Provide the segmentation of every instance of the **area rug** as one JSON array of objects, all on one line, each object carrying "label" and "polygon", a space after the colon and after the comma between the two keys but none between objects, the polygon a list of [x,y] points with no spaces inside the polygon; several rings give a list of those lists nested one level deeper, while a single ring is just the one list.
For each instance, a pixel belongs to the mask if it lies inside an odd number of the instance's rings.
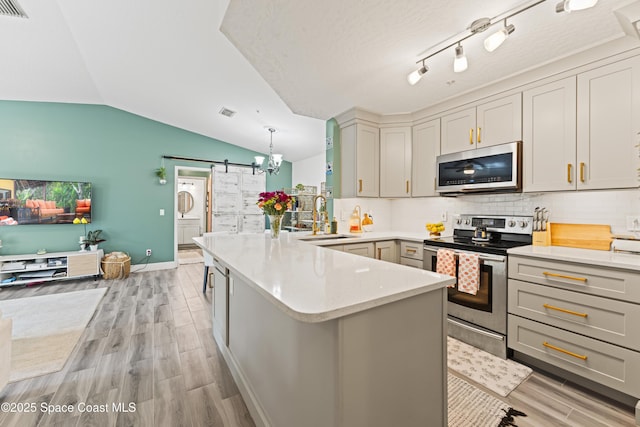
[{"label": "area rug", "polygon": [[3,317],[12,318],[13,322],[12,341],[12,354],[10,382],[26,379],[58,371],[62,369],[108,288],[94,289],[0,301],[0,309],[3,313]]},{"label": "area rug", "polygon": [[452,338],[448,336],[448,345],[447,349],[448,357],[448,367],[458,373],[486,387],[501,396],[505,397],[527,378],[533,370],[528,367],[511,360],[505,360],[495,356],[477,348]]},{"label": "area rug", "polygon": [[203,263],[204,261],[203,257],[200,250],[195,249],[193,250],[182,250],[178,251],[178,264],[182,265],[187,264]]},{"label": "area rug", "polygon": [[509,405],[490,395],[469,383],[449,373],[448,376],[448,427],[483,427],[500,426],[503,419],[510,409]]}]

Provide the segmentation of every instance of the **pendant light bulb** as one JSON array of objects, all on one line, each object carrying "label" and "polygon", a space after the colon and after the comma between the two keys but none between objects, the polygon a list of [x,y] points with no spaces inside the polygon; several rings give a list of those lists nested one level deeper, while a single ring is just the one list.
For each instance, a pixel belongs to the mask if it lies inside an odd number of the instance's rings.
[{"label": "pendant light bulb", "polygon": [[515,31],[515,27],[513,24],[507,25],[505,20],[505,27],[485,39],[484,44],[485,49],[489,52],[492,52],[496,49],[507,39],[509,35]]},{"label": "pendant light bulb", "polygon": [[455,50],[454,71],[456,73],[465,71],[468,67],[468,62],[463,50],[463,48],[459,43]]},{"label": "pendant light bulb", "polygon": [[421,79],[424,74],[428,71],[428,69],[424,63],[425,62],[423,62],[421,67],[409,74],[407,79],[410,85],[414,85],[418,83]]}]

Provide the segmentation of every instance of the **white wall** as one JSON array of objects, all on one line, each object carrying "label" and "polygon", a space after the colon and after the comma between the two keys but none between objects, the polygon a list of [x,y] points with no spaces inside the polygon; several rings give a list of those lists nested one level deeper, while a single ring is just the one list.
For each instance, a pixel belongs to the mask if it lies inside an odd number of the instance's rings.
[{"label": "white wall", "polygon": [[312,157],[292,163],[292,187],[300,183],[307,185],[316,186],[319,194],[321,187],[321,183],[326,180],[325,170],[326,166],[326,154],[324,152]]}]

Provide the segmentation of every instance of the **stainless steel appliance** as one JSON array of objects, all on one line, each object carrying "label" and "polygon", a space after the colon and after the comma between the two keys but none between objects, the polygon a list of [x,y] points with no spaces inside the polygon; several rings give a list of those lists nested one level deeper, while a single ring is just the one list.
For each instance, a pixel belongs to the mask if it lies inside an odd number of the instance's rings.
[{"label": "stainless steel appliance", "polygon": [[436,190],[442,195],[453,195],[461,193],[480,192],[516,192],[522,190],[522,142],[517,142],[510,143],[442,155],[437,157],[436,182]]},{"label": "stainless steel appliance", "polygon": [[452,237],[424,240],[424,255],[423,259],[424,269],[436,271],[437,249],[448,248],[457,253],[478,253],[480,261],[480,280],[478,292],[474,295],[458,291],[456,287],[448,288],[448,335],[500,357],[507,358],[507,350],[506,336],[507,328],[507,249],[532,243],[532,216],[461,215],[455,218]]}]

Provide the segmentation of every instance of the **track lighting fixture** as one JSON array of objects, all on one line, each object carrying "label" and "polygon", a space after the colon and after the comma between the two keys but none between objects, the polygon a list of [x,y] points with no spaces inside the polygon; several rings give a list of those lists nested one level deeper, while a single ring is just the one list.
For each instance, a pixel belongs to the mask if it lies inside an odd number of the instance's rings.
[{"label": "track lighting fixture", "polygon": [[595,6],[598,0],[564,0],[556,5],[556,12],[558,13],[575,11],[587,9]]},{"label": "track lighting fixture", "polygon": [[455,49],[454,72],[458,73],[464,71],[468,68],[468,62],[461,44],[459,44]]},{"label": "track lighting fixture", "polygon": [[423,60],[421,67],[414,71],[408,75],[408,81],[410,85],[414,85],[418,83],[421,79],[424,74],[428,71],[428,69]]},{"label": "track lighting fixture", "polygon": [[[421,80],[424,75],[429,69],[426,64],[427,60],[432,57],[455,46],[454,72],[460,72],[465,71],[468,67],[468,61],[461,43],[469,38],[474,36],[503,21],[503,28],[490,36],[484,41],[484,46],[487,51],[492,52],[500,46],[515,30],[514,24],[507,24],[507,19],[511,18],[525,11],[545,2],[545,0],[539,0],[534,2],[505,12],[493,18],[480,18],[473,21],[468,28],[469,32],[465,35],[454,41],[449,38],[430,49],[428,54],[416,62],[420,67],[409,74],[408,79],[409,84],[414,85]],[[556,11],[564,11],[579,10],[594,6],[598,0],[564,0],[556,6]]]},{"label": "track lighting fixture", "polygon": [[513,24],[507,25],[507,24],[505,19],[503,28],[485,39],[484,44],[485,49],[489,52],[492,52],[496,49],[506,40],[509,35],[515,31],[515,27]]}]

